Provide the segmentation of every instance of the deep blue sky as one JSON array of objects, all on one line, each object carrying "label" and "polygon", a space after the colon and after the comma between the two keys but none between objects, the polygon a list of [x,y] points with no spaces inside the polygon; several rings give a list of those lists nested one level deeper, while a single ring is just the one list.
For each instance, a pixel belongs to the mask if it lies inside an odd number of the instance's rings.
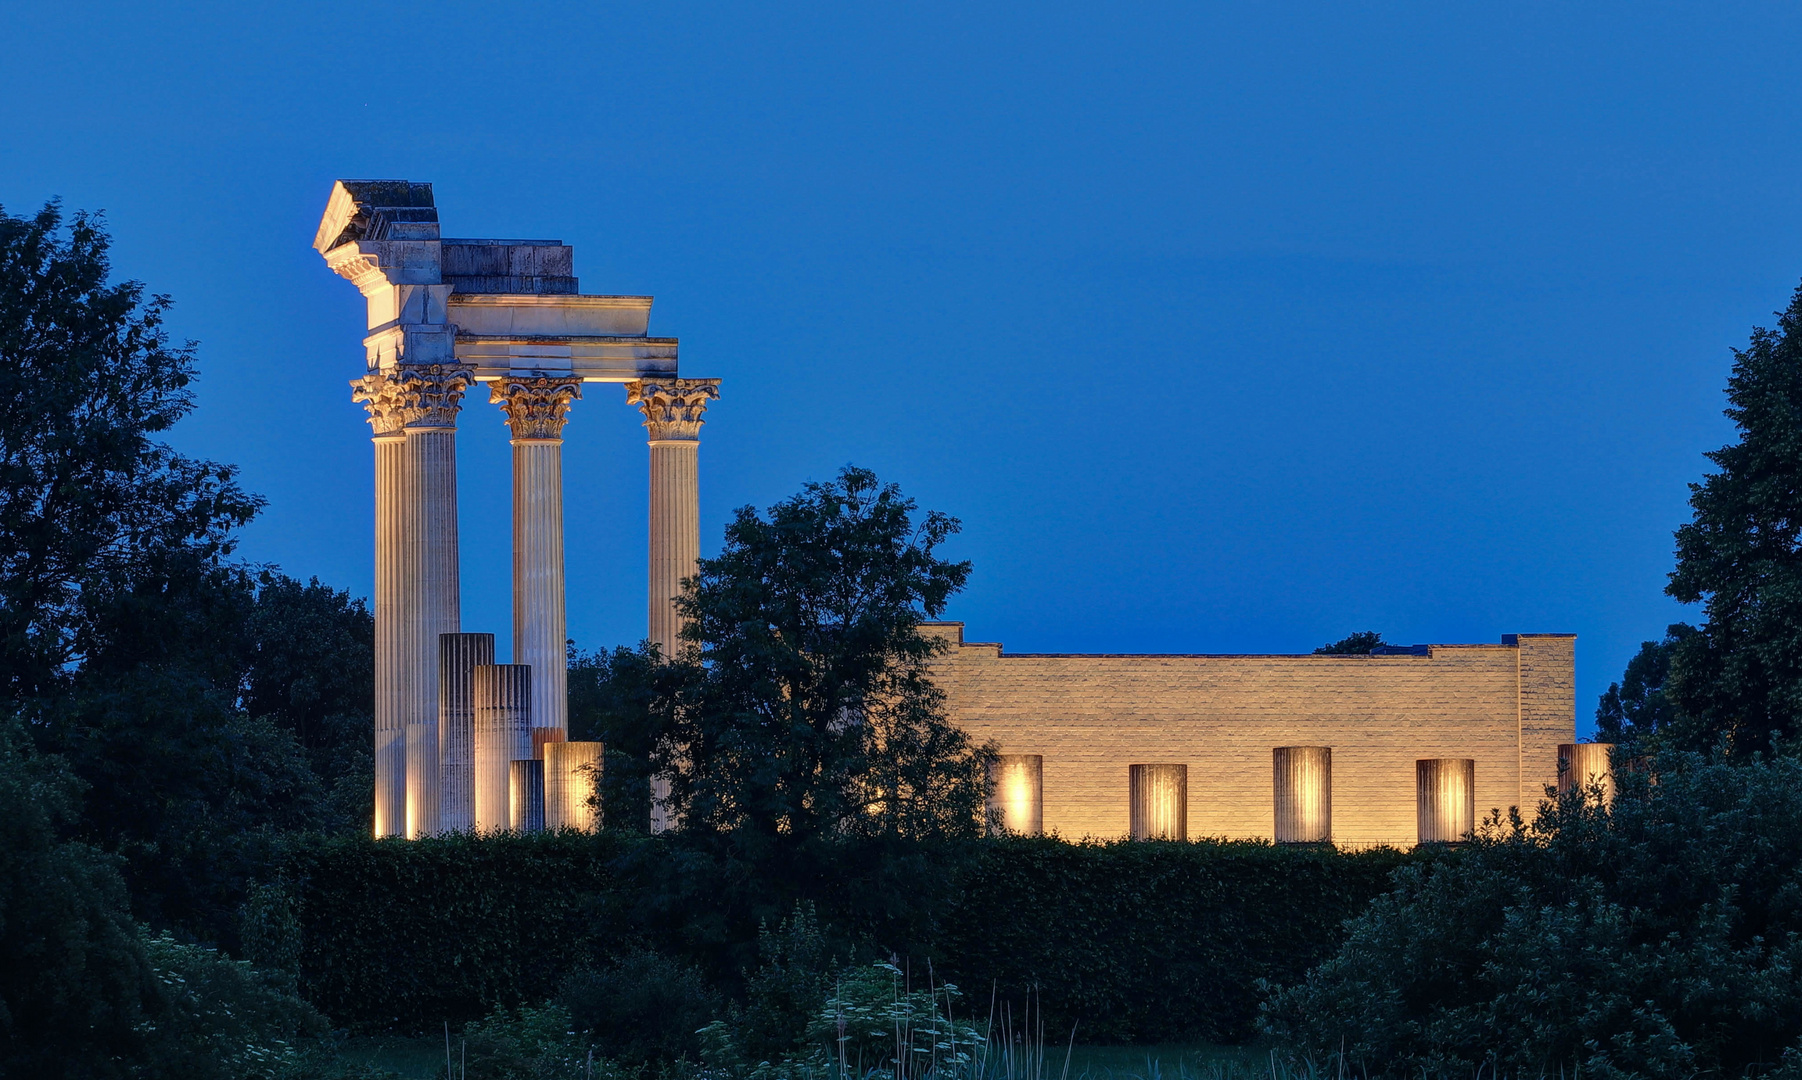
[{"label": "deep blue sky", "polygon": [[[1687,612],[1660,595],[1701,453],[1732,438],[1719,409],[1733,346],[1786,302],[1802,273],[1802,15],[1791,5],[1416,4],[928,5],[106,5],[15,0],[0,11],[0,206],[26,213],[50,196],[109,214],[119,271],[175,296],[174,332],[201,341],[200,410],[175,435],[182,448],[236,463],[270,508],[245,537],[244,554],[368,594],[372,473],[366,426],[345,385],[361,368],[362,301],[308,246],[334,177],[399,177],[433,182],[447,235],[558,238],[573,244],[585,292],[655,294],[652,332],[682,338],[683,372],[726,379],[702,440],[704,549],[713,550],[732,507],[768,503],[856,461],[966,523],[952,549],[977,571],[949,614],[1013,651],[1296,652],[1366,627],[1399,642],[1491,641],[1510,631],[1579,633],[1579,723],[1640,641]],[[575,409],[566,450],[572,633],[584,647],[633,641],[644,632],[645,447],[622,391],[598,387]],[[465,414],[462,442],[464,626],[508,635],[508,448],[498,412],[478,401]]]}]

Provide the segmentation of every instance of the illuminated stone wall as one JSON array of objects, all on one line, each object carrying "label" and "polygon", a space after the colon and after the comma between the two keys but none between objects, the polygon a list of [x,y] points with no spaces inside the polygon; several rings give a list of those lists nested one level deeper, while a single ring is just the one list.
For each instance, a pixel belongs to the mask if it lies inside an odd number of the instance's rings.
[{"label": "illuminated stone wall", "polygon": [[1273,750],[1281,746],[1331,747],[1333,839],[1340,844],[1412,846],[1417,838],[1416,761],[1427,758],[1473,758],[1477,815],[1512,806],[1533,807],[1558,777],[1558,745],[1575,741],[1573,635],[1517,635],[1493,645],[1433,645],[1418,655],[1357,656],[1009,655],[999,645],[962,642],[962,623],[927,626],[952,646],[935,671],[952,718],[979,740],[994,740],[1004,754],[1042,754],[1042,826],[1067,838],[1126,836],[1130,828],[1129,766],[1150,761],[1187,764],[1188,837],[1274,838]]}]

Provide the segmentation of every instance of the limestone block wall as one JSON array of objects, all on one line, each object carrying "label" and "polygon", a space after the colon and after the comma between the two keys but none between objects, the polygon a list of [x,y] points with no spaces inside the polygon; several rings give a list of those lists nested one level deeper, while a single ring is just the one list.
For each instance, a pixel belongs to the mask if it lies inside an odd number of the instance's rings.
[{"label": "limestone block wall", "polygon": [[1129,766],[1146,763],[1186,763],[1189,837],[1274,838],[1273,749],[1284,746],[1320,746],[1332,749],[1332,835],[1337,844],[1412,846],[1416,841],[1416,760],[1424,758],[1473,758],[1477,815],[1518,805],[1530,813],[1546,784],[1557,784],[1558,743],[1575,741],[1573,635],[1517,635],[1494,645],[1433,645],[1417,656],[1007,655],[999,644],[965,643],[959,622],[927,625],[950,646],[934,671],[952,719],[978,740],[993,740],[1004,754],[1042,754],[1043,828],[1070,838],[1119,838],[1129,831]]}]

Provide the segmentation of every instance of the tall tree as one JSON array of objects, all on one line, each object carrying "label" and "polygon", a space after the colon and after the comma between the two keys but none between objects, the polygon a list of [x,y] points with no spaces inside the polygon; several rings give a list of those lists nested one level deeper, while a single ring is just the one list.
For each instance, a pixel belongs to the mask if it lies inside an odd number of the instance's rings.
[{"label": "tall tree", "polygon": [[1672,661],[1680,644],[1696,632],[1694,627],[1679,623],[1670,625],[1663,640],[1642,642],[1641,648],[1629,661],[1620,681],[1612,683],[1600,698],[1596,714],[1599,741],[1633,745],[1641,744],[1662,732],[1669,732],[1677,723],[1678,716],[1667,692]]},{"label": "tall tree", "polygon": [[939,558],[937,548],[960,528],[957,520],[933,511],[915,521],[916,504],[866,470],[848,467],[831,483],[812,483],[762,516],[749,506],[736,513],[719,557],[703,560],[679,604],[691,653],[677,661],[699,666],[672,719],[661,761],[676,772],[673,798],[686,825],[757,838],[957,834],[979,829],[992,749],[976,746],[947,720],[928,667],[942,646],[920,630],[968,580],[970,565]]},{"label": "tall tree", "polygon": [[97,218],[77,213],[67,224],[54,201],[30,218],[0,214],[0,690],[16,700],[49,692],[85,657],[118,646],[118,632],[147,610],[144,602],[191,581],[232,549],[234,531],[257,513],[261,501],[241,491],[229,466],[183,456],[156,439],[192,409],[193,345],[172,346],[162,325],[170,299],[146,294],[140,282],[109,283],[108,237]]},{"label": "tall tree", "polygon": [[1681,602],[1703,604],[1707,621],[1673,650],[1667,695],[1681,717],[1669,732],[1681,745],[1710,746],[1721,742],[1736,757],[1771,748],[1775,740],[1795,736],[1802,713],[1802,292],[1799,288],[1774,330],[1755,328],[1747,348],[1739,352],[1728,385],[1726,414],[1740,431],[1740,440],[1706,455],[1719,469],[1691,487],[1692,520],[1677,531],[1677,562],[1666,591]]}]

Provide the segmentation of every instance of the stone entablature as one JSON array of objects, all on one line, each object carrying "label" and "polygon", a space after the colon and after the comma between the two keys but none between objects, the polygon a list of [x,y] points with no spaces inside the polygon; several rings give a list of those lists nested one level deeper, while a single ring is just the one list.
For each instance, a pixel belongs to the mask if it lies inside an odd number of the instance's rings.
[{"label": "stone entablature", "polygon": [[1558,778],[1558,744],[1575,742],[1574,635],[1516,635],[1494,645],[1432,645],[1413,654],[1364,656],[1062,655],[1005,654],[1000,644],[964,643],[961,623],[938,623],[925,628],[949,646],[934,670],[951,718],[978,740],[994,740],[1004,754],[1042,755],[1042,827],[1070,838],[1119,838],[1129,831],[1129,767],[1139,763],[1186,764],[1188,837],[1273,838],[1273,751],[1279,747],[1330,747],[1333,839],[1339,844],[1412,846],[1417,840],[1416,763],[1421,759],[1474,759],[1476,813],[1520,805],[1528,814]]},{"label": "stone entablature", "polygon": [[487,381],[515,374],[569,374],[588,382],[624,382],[648,376],[674,376],[677,370],[677,339],[648,337],[651,296],[578,295],[571,248],[555,240],[491,240],[442,238],[430,184],[395,181],[340,181],[335,184],[313,244],[331,269],[357,286],[368,302],[366,365],[372,373],[404,365],[453,364],[471,367],[477,380]]}]

